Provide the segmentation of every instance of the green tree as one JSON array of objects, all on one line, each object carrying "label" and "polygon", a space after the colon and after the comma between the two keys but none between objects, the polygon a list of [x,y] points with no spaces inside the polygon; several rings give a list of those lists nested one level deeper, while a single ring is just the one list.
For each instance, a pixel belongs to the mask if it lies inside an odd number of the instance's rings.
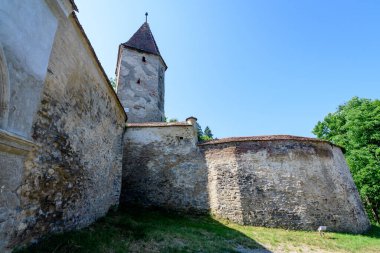
[{"label": "green tree", "polygon": [[116,91],[116,79],[114,78],[110,78],[109,80],[114,90]]},{"label": "green tree", "polygon": [[202,136],[204,135],[203,132],[202,128],[199,123],[195,123],[197,124],[197,131],[198,141],[202,141]]},{"label": "green tree", "polygon": [[205,135],[204,135],[202,136],[201,136],[199,140],[200,142],[204,142],[208,141],[213,140],[213,139]]},{"label": "green tree", "polygon": [[345,156],[354,179],[371,220],[379,223],[380,207],[380,100],[373,100],[355,97],[346,103],[339,106],[337,111],[326,116],[323,121],[318,122],[312,132],[319,138],[330,141],[346,149]]},{"label": "green tree", "polygon": [[213,140],[213,135],[210,128],[207,126],[203,132],[202,128],[198,122],[197,124],[197,132],[198,140],[199,142],[203,142]]},{"label": "green tree", "polygon": [[210,138],[211,139],[213,139],[213,135],[211,130],[207,125],[204,131],[204,135]]}]

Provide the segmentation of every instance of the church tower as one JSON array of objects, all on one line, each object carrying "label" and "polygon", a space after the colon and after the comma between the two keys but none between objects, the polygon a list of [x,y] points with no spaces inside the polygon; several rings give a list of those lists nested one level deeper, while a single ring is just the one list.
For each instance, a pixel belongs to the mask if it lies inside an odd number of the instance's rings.
[{"label": "church tower", "polygon": [[160,122],[165,121],[164,104],[164,95],[165,91],[164,78],[167,67],[160,53],[148,23],[146,21],[129,40],[119,46],[116,74],[117,80],[117,94],[125,110],[128,114],[128,122],[132,123],[151,122]]}]

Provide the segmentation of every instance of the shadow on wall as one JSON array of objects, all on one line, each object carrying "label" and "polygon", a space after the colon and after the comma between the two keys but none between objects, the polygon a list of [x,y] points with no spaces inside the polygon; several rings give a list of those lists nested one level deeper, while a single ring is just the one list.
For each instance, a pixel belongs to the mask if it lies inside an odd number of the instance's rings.
[{"label": "shadow on wall", "polygon": [[320,226],[328,226],[331,231],[362,233],[371,228],[359,196],[340,148],[319,140],[292,136],[269,136],[264,140],[260,137],[251,137],[242,141],[238,137],[229,142],[221,140],[198,145],[194,126],[183,122],[177,123],[137,123],[129,124],[124,139],[122,192],[120,201],[122,205],[132,206],[136,204],[146,207],[157,207],[174,210],[204,213],[210,212],[217,216],[240,224],[247,225],[314,231]]},{"label": "shadow on wall", "polygon": [[[246,183],[241,184],[241,190],[247,196],[254,196],[258,199],[262,198],[261,205],[250,201],[245,196],[242,208],[246,214],[246,223],[255,225],[255,220],[259,220],[259,226],[280,227],[301,230],[314,230],[321,225],[327,225],[331,230],[358,233],[362,233],[369,229],[369,224],[364,211],[361,207],[361,203],[348,169],[344,161],[336,161],[341,153],[339,149],[325,143],[320,143],[285,141],[284,142],[266,143],[258,149],[265,155],[265,160],[252,165],[247,157],[253,155],[238,154],[242,177],[247,176],[246,170],[253,166],[257,172],[251,175],[255,178],[257,183],[255,187]],[[268,175],[265,179],[259,174],[263,167],[268,171]],[[265,216],[257,212],[253,213],[252,210],[265,210]],[[261,195],[256,193],[260,189],[262,190]],[[239,147],[240,150],[246,147]]]},{"label": "shadow on wall", "polygon": [[167,125],[152,127],[129,127],[125,135],[124,140],[123,170],[122,191],[120,201],[121,205],[133,205],[137,204],[147,207],[157,207],[169,209],[195,212],[200,213],[206,213],[209,211],[208,182],[208,172],[204,156],[196,145],[196,137],[193,126],[187,124],[181,125],[179,123],[175,126]]},{"label": "shadow on wall", "polygon": [[328,143],[311,140],[302,141],[289,138],[270,141],[251,141],[224,143],[204,146],[209,169],[210,179],[209,183],[211,206],[211,211],[220,217],[227,218],[239,224],[300,230],[315,230],[322,225],[328,226],[330,230],[335,231],[355,233],[362,233],[368,230],[370,226],[367,216],[361,204],[359,196],[340,148],[334,146]]},{"label": "shadow on wall", "polygon": [[69,252],[173,252],[236,252],[269,253],[271,252],[255,241],[242,233],[230,228],[208,216],[187,215],[160,210],[135,208],[129,210],[110,211],[106,217],[100,219],[89,227],[81,230],[52,236],[43,241],[24,250],[17,251],[17,253],[34,253],[54,252],[58,253]]}]

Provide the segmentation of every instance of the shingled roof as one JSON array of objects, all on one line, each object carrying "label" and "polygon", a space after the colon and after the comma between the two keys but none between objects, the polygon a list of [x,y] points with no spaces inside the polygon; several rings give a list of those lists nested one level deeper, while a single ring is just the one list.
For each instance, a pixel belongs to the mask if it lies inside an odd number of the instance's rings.
[{"label": "shingled roof", "polygon": [[132,48],[137,49],[142,51],[160,56],[161,56],[157,45],[153,35],[147,22],[145,22],[138,30],[127,42],[123,43],[123,45]]}]

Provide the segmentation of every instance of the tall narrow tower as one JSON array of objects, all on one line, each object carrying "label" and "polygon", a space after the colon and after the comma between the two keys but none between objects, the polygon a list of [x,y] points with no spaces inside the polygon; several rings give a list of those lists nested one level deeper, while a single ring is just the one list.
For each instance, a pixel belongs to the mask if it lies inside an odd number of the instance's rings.
[{"label": "tall narrow tower", "polygon": [[164,77],[167,67],[160,53],[148,23],[146,21],[129,40],[119,46],[118,58],[116,71],[117,81],[117,94],[124,108],[128,114],[128,122],[160,122],[165,120],[164,107],[164,95],[165,91],[164,82]]}]

